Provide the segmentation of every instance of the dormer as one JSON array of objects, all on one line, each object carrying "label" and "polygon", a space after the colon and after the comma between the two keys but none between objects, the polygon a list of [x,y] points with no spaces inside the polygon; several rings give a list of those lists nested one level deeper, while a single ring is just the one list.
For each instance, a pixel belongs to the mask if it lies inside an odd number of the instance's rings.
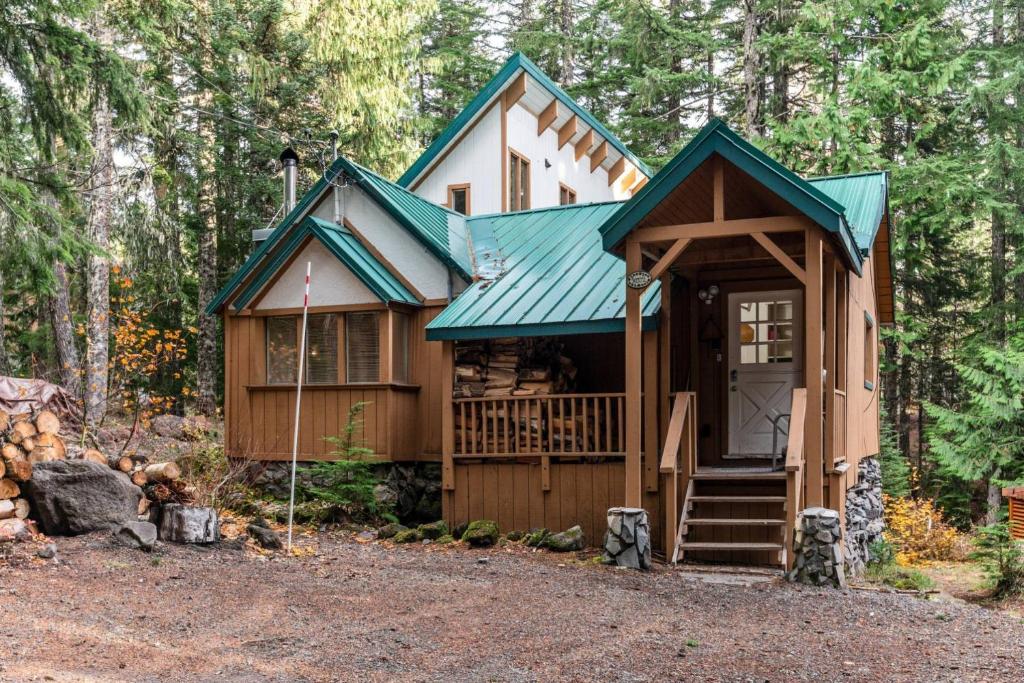
[{"label": "dormer", "polygon": [[644,186],[653,173],[623,143],[521,53],[516,53],[403,175],[397,183],[426,199],[470,215],[476,215],[543,208],[563,204],[588,203],[625,200]]}]

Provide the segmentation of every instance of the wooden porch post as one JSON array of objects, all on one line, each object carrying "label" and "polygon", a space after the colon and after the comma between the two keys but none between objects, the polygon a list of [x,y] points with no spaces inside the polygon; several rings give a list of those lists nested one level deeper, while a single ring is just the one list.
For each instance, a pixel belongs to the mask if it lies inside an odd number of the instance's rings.
[{"label": "wooden porch post", "polygon": [[[641,507],[642,497],[641,456],[642,444],[641,403],[642,385],[641,290],[626,287],[625,356],[625,433],[626,437],[625,478],[625,495],[624,499],[626,507]],[[642,265],[642,257],[639,243],[630,237],[626,244],[626,274],[640,270]]]},{"label": "wooden porch post", "polygon": [[829,252],[824,255],[822,272],[824,301],[824,367],[825,371],[824,402],[824,456],[825,470],[831,472],[836,464],[836,437],[835,433],[836,417],[836,400],[835,391],[837,387],[836,354],[837,331],[836,318],[836,287],[835,256]]},{"label": "wooden porch post", "polygon": [[659,477],[659,435],[658,426],[659,388],[659,352],[658,345],[660,333],[656,330],[642,332],[643,357],[642,361],[644,390],[643,395],[643,423],[644,427],[643,446],[644,491],[649,493],[658,491]]},{"label": "wooden porch post", "polygon": [[805,423],[806,491],[806,507],[822,506],[823,501],[823,473],[824,469],[823,446],[823,383],[822,379],[823,361],[822,335],[823,323],[822,301],[823,265],[823,244],[820,229],[810,228],[805,231],[805,247],[807,280],[805,290],[805,366],[804,371],[807,394],[807,405]]},{"label": "wooden porch post", "polygon": [[671,294],[672,276],[667,273],[660,278],[661,288],[661,309],[659,317],[659,377],[658,381],[659,431],[659,444],[663,444],[666,440],[671,404],[671,334],[672,319],[671,315],[672,301]]},{"label": "wooden porch post", "polygon": [[455,488],[453,455],[455,446],[453,399],[454,371],[454,341],[442,341],[441,389],[442,403],[442,488],[443,518],[451,524],[453,511],[452,506],[453,492]]}]

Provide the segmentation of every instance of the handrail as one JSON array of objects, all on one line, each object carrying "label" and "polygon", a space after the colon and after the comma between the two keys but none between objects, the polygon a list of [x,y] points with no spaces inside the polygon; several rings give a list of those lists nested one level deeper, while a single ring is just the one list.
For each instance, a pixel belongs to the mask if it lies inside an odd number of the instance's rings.
[{"label": "handrail", "polygon": [[605,398],[623,398],[627,395],[623,393],[560,393],[558,394],[537,394],[516,396],[512,395],[508,396],[458,397],[460,396],[453,397],[454,403],[486,402],[495,401],[519,401],[556,399],[592,398],[596,397]]},{"label": "handrail", "polygon": [[678,465],[678,456],[682,438],[685,421],[689,406],[687,395],[683,393],[678,393],[674,396],[672,411],[666,435],[666,439],[663,449],[659,468],[661,473],[672,473],[677,471]]},{"label": "handrail", "polygon": [[[661,473],[670,475],[666,492],[665,519],[665,551],[671,562],[675,563],[679,557],[682,538],[686,524],[689,494],[692,490],[691,475],[695,472],[697,462],[696,433],[696,394],[692,392],[679,392],[674,395],[671,415],[659,467]],[[677,507],[681,490],[686,492],[683,497],[681,510]],[[684,481],[680,482],[680,473]]]},{"label": "handrail", "polygon": [[790,413],[789,429],[785,467],[787,471],[801,470],[804,457],[804,425],[806,417],[807,397],[807,388],[796,388],[793,390],[792,407]]},{"label": "handrail", "polygon": [[786,539],[784,545],[783,557],[787,570],[792,568],[795,558],[794,548],[797,517],[804,504],[803,487],[804,447],[804,436],[807,402],[807,388],[795,388],[793,392],[790,423],[785,466],[787,476],[786,503]]}]

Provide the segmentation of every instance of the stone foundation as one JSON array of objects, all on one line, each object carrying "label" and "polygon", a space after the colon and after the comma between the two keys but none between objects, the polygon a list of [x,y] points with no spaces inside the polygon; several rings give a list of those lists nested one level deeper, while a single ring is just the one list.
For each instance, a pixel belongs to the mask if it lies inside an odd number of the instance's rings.
[{"label": "stone foundation", "polygon": [[[377,475],[382,482],[374,489],[378,503],[389,505],[400,520],[404,523],[432,522],[441,518],[441,465],[434,463],[382,463],[377,466]],[[287,500],[289,496],[290,474],[291,463],[287,461],[275,462],[254,462],[252,468],[254,478],[253,485],[280,500]],[[322,486],[324,482],[319,481],[302,468],[313,463],[299,462],[297,474],[297,484]]]},{"label": "stone foundation", "polygon": [[805,509],[801,514],[795,534],[793,568],[787,575],[787,580],[818,586],[830,585],[839,588],[846,588],[846,581],[843,556],[843,531],[840,525],[838,512],[825,508],[816,507]]},{"label": "stone foundation", "polygon": [[846,499],[845,560],[847,569],[851,575],[859,575],[863,573],[866,564],[872,560],[871,546],[882,539],[882,533],[885,527],[883,513],[880,462],[874,458],[866,458],[861,461],[858,467],[857,484],[848,490]]},{"label": "stone foundation", "polygon": [[648,515],[643,508],[614,507],[609,509],[607,514],[608,528],[605,535],[604,546],[604,562],[635,569],[649,569],[651,565],[651,548]]}]

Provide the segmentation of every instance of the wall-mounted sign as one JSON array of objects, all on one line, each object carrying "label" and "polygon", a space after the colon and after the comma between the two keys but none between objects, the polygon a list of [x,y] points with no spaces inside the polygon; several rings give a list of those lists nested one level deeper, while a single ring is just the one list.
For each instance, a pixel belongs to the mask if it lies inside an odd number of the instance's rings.
[{"label": "wall-mounted sign", "polygon": [[626,279],[627,286],[633,289],[643,289],[650,285],[652,281],[652,278],[649,272],[643,270],[632,272],[627,274]]}]

